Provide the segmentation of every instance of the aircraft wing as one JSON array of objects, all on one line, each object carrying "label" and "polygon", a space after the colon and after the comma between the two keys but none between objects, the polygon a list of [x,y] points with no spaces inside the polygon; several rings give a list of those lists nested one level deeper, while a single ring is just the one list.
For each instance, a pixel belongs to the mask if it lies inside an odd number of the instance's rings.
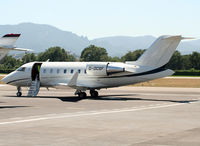
[{"label": "aircraft wing", "polygon": [[77,81],[79,73],[77,71],[72,77],[70,81],[67,83],[58,83],[54,85],[56,88],[63,88],[61,87],[65,88],[68,87],[76,89],[86,89],[88,88],[77,84]]},{"label": "aircraft wing", "polygon": [[68,83],[68,86],[73,88],[77,86],[78,72],[76,72]]}]

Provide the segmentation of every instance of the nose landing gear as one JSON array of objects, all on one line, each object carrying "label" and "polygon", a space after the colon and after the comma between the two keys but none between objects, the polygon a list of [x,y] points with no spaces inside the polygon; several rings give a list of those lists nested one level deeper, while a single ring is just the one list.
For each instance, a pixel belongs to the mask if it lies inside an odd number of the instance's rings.
[{"label": "nose landing gear", "polygon": [[22,96],[21,87],[17,87],[17,91],[19,92],[16,93],[17,97],[21,97]]}]

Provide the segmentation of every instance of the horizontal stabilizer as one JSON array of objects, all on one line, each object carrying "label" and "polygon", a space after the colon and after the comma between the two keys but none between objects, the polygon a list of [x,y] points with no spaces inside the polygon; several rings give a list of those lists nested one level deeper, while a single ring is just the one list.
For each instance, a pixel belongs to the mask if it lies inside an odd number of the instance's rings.
[{"label": "horizontal stabilizer", "polygon": [[182,37],[182,39],[195,39],[197,38],[189,37]]},{"label": "horizontal stabilizer", "polygon": [[14,48],[12,50],[21,51],[30,52],[34,50],[22,48]]}]

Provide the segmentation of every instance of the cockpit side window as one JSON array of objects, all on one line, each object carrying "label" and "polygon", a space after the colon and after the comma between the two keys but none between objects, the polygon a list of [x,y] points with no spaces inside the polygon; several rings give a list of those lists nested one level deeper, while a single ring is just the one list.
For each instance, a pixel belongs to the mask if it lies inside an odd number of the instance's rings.
[{"label": "cockpit side window", "polygon": [[21,71],[24,72],[26,68],[25,67],[21,67],[17,69],[17,71]]}]

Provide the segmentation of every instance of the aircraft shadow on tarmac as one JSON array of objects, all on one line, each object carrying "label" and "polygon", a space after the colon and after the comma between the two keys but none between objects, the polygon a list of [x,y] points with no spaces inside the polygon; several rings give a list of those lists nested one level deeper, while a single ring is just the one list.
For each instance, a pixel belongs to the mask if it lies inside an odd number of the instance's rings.
[{"label": "aircraft shadow on tarmac", "polygon": [[[113,101],[130,101],[135,100],[135,101],[139,100],[144,101],[150,101],[165,102],[182,103],[187,103],[196,102],[200,100],[177,100],[161,99],[155,99],[141,98],[137,98],[132,96],[137,96],[137,94],[119,94],[117,95],[105,95],[97,97],[91,97],[89,96],[85,98],[81,98],[77,96],[58,97],[56,96],[43,96],[31,97],[27,97],[28,98],[55,98],[59,99],[64,102],[78,102],[82,100],[101,100],[110,101],[108,100]],[[26,98],[26,97],[26,96],[22,96],[22,98]],[[20,97],[12,96],[13,97],[19,98]],[[122,97],[125,96],[129,96],[128,98],[126,97]],[[11,97],[10,95],[9,97]]]},{"label": "aircraft shadow on tarmac", "polygon": [[14,108],[19,108],[30,107],[28,106],[0,106],[0,110],[1,109]]},{"label": "aircraft shadow on tarmac", "polygon": [[[76,102],[87,99],[90,100],[103,100],[118,101],[129,101],[133,100],[137,101],[135,100],[147,101],[151,101],[166,102],[184,103],[186,103],[195,102],[199,100],[180,100],[182,101],[176,100],[165,100],[153,99],[137,98],[133,98],[129,97],[131,98],[122,97],[120,96],[126,96],[128,95],[108,95],[104,96],[100,96],[95,98],[89,97],[82,99],[84,98],[76,97],[71,98],[73,99],[64,97],[60,98],[60,97],[57,98],[65,102]],[[121,97],[117,97],[115,96],[119,96]]]},{"label": "aircraft shadow on tarmac", "polygon": [[[8,105],[10,106],[6,105],[2,105],[1,107],[0,105],[0,109],[15,108],[20,108],[29,107],[31,106],[16,106]],[[0,102],[1,103],[6,103],[4,102]]]}]

